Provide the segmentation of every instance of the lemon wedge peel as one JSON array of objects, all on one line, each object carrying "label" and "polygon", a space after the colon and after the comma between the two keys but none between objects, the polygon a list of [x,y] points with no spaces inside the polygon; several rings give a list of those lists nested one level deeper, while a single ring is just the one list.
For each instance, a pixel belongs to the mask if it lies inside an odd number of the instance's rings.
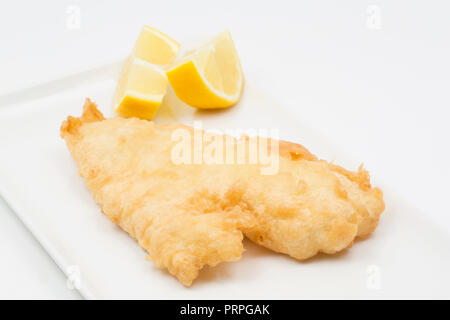
[{"label": "lemon wedge peel", "polygon": [[[183,101],[191,106],[204,109],[225,108],[235,104],[239,99],[242,93],[244,85],[244,78],[241,65],[233,42],[230,33],[226,30],[218,35],[211,41],[205,44],[198,49],[190,53],[174,64],[166,73],[170,83],[176,95]],[[206,72],[214,81],[209,80]],[[224,61],[229,64],[224,67]],[[231,59],[231,65],[228,63]]]}]

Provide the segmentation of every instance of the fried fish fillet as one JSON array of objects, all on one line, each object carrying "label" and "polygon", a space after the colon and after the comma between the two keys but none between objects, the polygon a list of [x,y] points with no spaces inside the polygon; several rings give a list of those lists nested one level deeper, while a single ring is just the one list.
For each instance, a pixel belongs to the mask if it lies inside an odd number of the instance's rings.
[{"label": "fried fish fillet", "polygon": [[[250,164],[248,160],[241,164],[201,163],[197,164],[175,163],[173,157],[174,142],[172,136],[175,130],[182,128],[193,134],[195,129],[179,124],[158,125],[144,120],[119,118],[105,119],[93,103],[87,100],[81,118],[68,117],[61,127],[61,133],[88,187],[105,215],[136,239],[159,268],[165,268],[186,286],[190,286],[204,265],[214,266],[221,262],[238,260],[243,252],[243,235],[260,245],[300,260],[308,258],[320,252],[332,254],[351,246],[355,238],[368,235],[375,229],[384,206],[381,189],[371,187],[368,172],[361,168],[356,172],[350,172],[340,167],[318,159],[302,146],[291,142],[278,141],[279,166],[277,173],[270,175],[261,174],[261,164]],[[232,138],[236,143],[248,141],[248,136],[238,139]]]}]

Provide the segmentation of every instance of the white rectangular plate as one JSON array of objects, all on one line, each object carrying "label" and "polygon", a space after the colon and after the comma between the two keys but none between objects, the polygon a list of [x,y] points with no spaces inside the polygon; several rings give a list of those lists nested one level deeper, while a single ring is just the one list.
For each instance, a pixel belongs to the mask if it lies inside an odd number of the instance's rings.
[{"label": "white rectangular plate", "polygon": [[[385,193],[386,207],[378,228],[371,237],[363,241],[357,241],[351,249],[333,256],[320,255],[305,262],[300,262],[257,246],[248,241],[245,242],[246,251],[240,262],[224,263],[214,268],[205,268],[198,279],[191,288],[185,288],[166,272],[158,269],[145,259],[146,254],[135,241],[113,224],[102,214],[77,172],[77,168],[59,134],[59,125],[69,115],[80,115],[84,98],[93,97],[107,116],[111,116],[111,101],[121,63],[114,64],[6,96],[0,98],[0,193],[65,273],[69,274],[78,268],[81,273],[81,294],[87,298],[195,299],[287,299],[310,298],[449,298],[450,243],[446,234],[441,232],[413,208],[400,199],[386,185],[378,183]],[[241,102],[233,108],[212,112],[198,111],[183,104],[170,92],[155,121],[160,122],[176,121],[191,124],[196,120],[202,120],[203,128],[220,129],[234,128],[247,129],[278,129],[282,138],[301,143],[322,157],[353,169],[359,163],[349,161],[304,123],[307,119],[295,119],[262,89],[257,86],[257,80],[247,69],[246,88]],[[372,173],[376,173],[376,168],[370,168]]]}]

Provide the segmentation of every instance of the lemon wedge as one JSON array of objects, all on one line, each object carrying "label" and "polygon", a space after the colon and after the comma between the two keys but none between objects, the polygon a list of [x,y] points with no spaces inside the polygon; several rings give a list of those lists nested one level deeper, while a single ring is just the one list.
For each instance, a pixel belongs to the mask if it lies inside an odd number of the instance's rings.
[{"label": "lemon wedge", "polygon": [[239,58],[229,31],[224,31],[218,35],[212,40],[194,51],[189,53],[169,68],[166,74],[171,85],[176,95],[184,102],[194,107],[207,109],[228,107],[236,103],[240,99],[244,84],[244,78]]},{"label": "lemon wedge", "polygon": [[114,100],[115,112],[124,117],[136,117],[142,119],[150,120],[155,116],[167,90],[168,81],[164,71],[156,65],[147,62],[134,56],[130,56],[124,66],[121,77],[119,81]]},{"label": "lemon wedge", "polygon": [[151,120],[157,112],[167,90],[168,82],[164,69],[175,60],[179,52],[180,46],[177,42],[161,32],[148,26],[144,26],[139,36],[131,54],[124,66],[116,91],[113,103],[113,107],[116,113],[124,117],[136,117],[142,119]]},{"label": "lemon wedge", "polygon": [[138,58],[154,64],[163,65],[167,65],[172,63],[178,55],[180,47],[180,44],[168,36],[156,29],[148,26],[144,26],[139,35],[133,50],[133,55]]}]

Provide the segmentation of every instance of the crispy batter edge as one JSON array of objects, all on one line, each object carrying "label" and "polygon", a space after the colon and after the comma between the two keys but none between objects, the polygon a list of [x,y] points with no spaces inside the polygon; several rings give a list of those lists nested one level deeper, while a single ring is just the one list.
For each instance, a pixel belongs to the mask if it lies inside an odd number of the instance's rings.
[{"label": "crispy batter edge", "polygon": [[357,183],[360,188],[364,191],[367,191],[371,189],[370,176],[367,170],[363,168],[363,164],[360,165],[357,172],[353,172],[346,169],[340,166],[330,163],[325,160],[320,160],[306,148],[299,144],[287,141],[279,140],[279,152],[280,156],[284,157],[293,161],[301,159],[311,161],[319,161],[327,163],[327,164],[331,170],[344,176],[351,181]]},{"label": "crispy batter edge", "polygon": [[102,113],[98,110],[97,105],[88,98],[86,98],[83,108],[83,112],[82,116],[78,118],[76,117],[68,116],[67,120],[63,121],[60,128],[60,133],[62,138],[65,138],[66,136],[76,134],[83,123],[96,122],[101,121],[105,119]]}]

